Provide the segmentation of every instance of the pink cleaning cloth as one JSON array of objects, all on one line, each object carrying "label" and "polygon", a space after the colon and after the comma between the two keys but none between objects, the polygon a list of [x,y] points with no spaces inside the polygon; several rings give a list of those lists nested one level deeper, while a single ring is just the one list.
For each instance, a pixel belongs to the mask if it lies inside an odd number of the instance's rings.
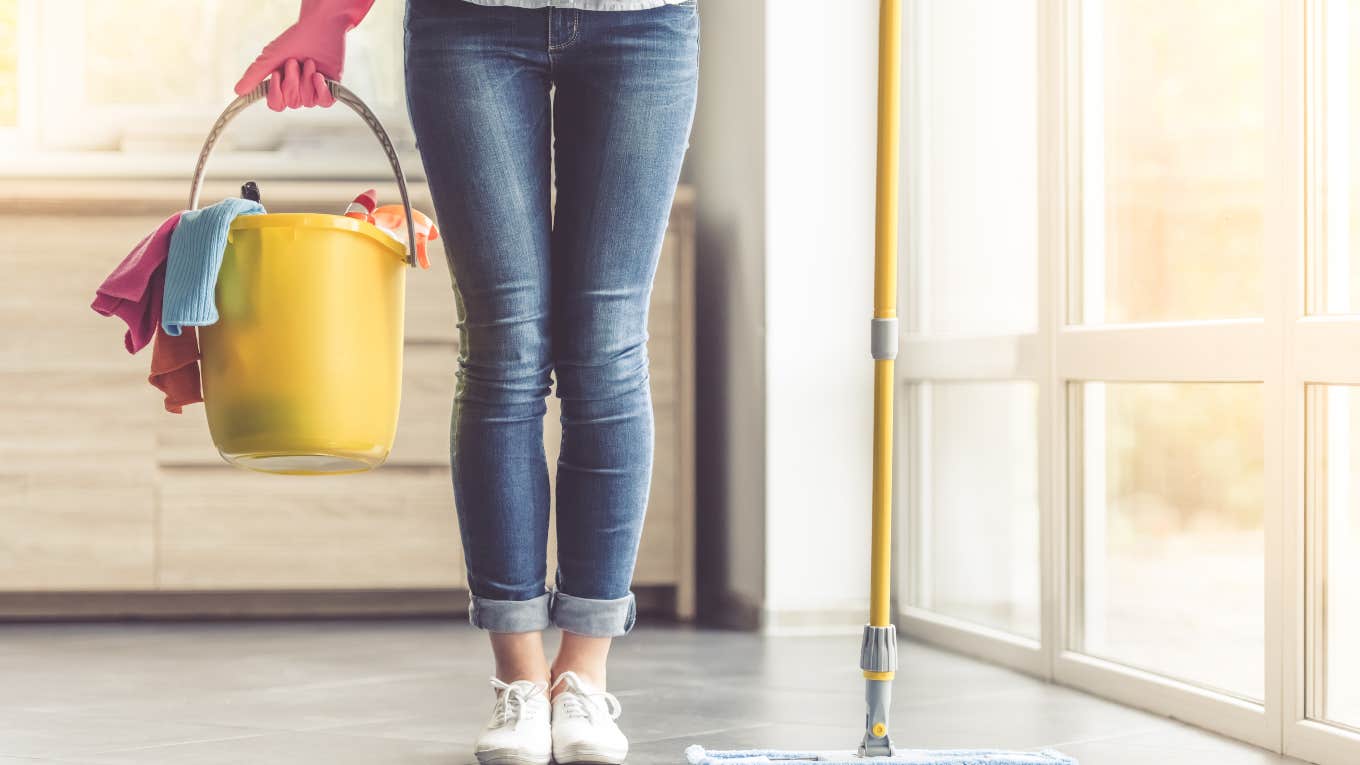
[{"label": "pink cleaning cloth", "polygon": [[171,237],[182,213],[177,212],[160,224],[157,229],[140,241],[99,287],[91,308],[102,315],[119,317],[129,326],[125,337],[125,346],[129,353],[136,353],[152,340],[159,324],[164,265],[168,252]]}]

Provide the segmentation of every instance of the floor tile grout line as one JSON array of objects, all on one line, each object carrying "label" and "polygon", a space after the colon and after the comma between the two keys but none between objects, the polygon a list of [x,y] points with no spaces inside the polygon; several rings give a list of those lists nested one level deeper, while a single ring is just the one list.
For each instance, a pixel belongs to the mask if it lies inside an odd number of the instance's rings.
[{"label": "floor tile grout line", "polygon": [[[261,729],[256,733],[251,735],[216,737],[162,743],[138,746],[68,752],[58,756],[69,757],[98,756],[114,754],[175,748],[174,747],[250,740],[278,736],[296,735],[362,739],[376,741],[395,741],[465,748],[471,752],[475,747],[475,743],[414,737],[351,733],[327,728],[303,730],[293,729]],[[12,756],[0,752],[0,756]]]},{"label": "floor tile grout line", "polygon": [[756,731],[763,728],[777,727],[783,723],[774,723],[765,722],[753,724],[721,728],[693,733],[670,736],[642,741],[638,741],[637,744],[649,746],[670,741],[678,741],[704,735],[717,735],[723,733],[730,733],[738,731]]},{"label": "floor tile grout line", "polygon": [[675,735],[649,739],[642,739],[632,742],[638,745],[652,745],[669,741],[675,741],[683,739],[692,739],[699,736],[717,735],[723,733],[748,730],[753,731],[765,727],[772,727],[772,723],[758,723],[754,724],[731,726]]},{"label": "floor tile grout line", "polygon": [[[275,727],[258,722],[250,725],[221,723],[193,717],[168,719],[147,717],[120,718],[120,721],[159,724],[168,723],[206,727],[217,727],[249,732],[242,735],[227,735],[202,739],[206,741],[247,739],[273,735],[326,733],[340,727],[383,724],[397,721],[404,718],[393,718],[345,722],[333,725],[328,724],[317,727]],[[182,743],[176,740],[163,743],[144,745],[148,748]],[[107,750],[81,750],[80,754],[102,753]],[[1,752],[0,756],[16,756]],[[128,747],[134,749],[142,746]],[[190,743],[199,740],[194,738]]]},{"label": "floor tile grout line", "polygon": [[[1103,736],[1093,736],[1062,741],[1057,743],[1044,745],[1044,748],[1056,748],[1068,746],[1114,741],[1125,738],[1163,731],[1168,727],[1175,727],[1176,720],[1170,718],[1165,718],[1167,724],[1151,725],[1146,727],[1125,731],[1118,734]],[[1207,730],[1191,727],[1196,734],[1202,734],[1216,740],[1228,741],[1249,746],[1254,745],[1225,737]],[[1265,751],[1271,751],[1260,747],[1253,747]]]},{"label": "floor tile grout line", "polygon": [[392,734],[376,734],[347,731],[339,728],[328,727],[305,730],[287,730],[271,731],[264,735],[295,735],[332,737],[360,739],[378,741],[395,741],[438,745],[456,747],[466,747],[470,752],[475,746],[475,742],[443,739],[436,739],[413,736],[403,736]]},{"label": "floor tile grout line", "polygon": [[[1247,742],[1183,723],[1192,734],[1217,744],[1234,745],[1270,757],[1274,757],[1285,763],[1296,762],[1302,765],[1308,765],[1305,761]],[[1112,742],[1128,737],[1133,737],[1156,732],[1160,729],[1154,727],[1109,737],[1095,737],[1064,742],[1045,747],[1055,749],[1068,746],[1078,746],[1086,744]],[[1134,748],[1154,753],[1167,749],[1203,754],[1206,758],[1211,750],[1198,748],[1194,746],[1173,746],[1138,746]],[[1201,740],[1200,745],[1207,742]]]},{"label": "floor tile grout line", "polygon": [[[264,735],[283,733],[307,733],[339,726],[379,724],[398,721],[407,717],[374,719],[339,723],[320,727],[275,727],[265,724],[243,724],[223,722],[193,717],[174,717],[170,718],[146,715],[106,714],[99,711],[100,708],[55,711],[50,709],[17,707],[12,709],[39,713],[52,716],[132,723],[175,724],[190,726],[211,727],[252,732]],[[15,756],[1,752],[2,756]],[[225,739],[237,738],[233,736]]]},{"label": "floor tile grout line", "polygon": [[263,731],[245,735],[199,738],[123,747],[82,749],[74,751],[67,751],[52,755],[52,757],[69,758],[74,758],[169,748],[180,746],[244,740],[265,737],[271,735],[277,735],[277,732]]},{"label": "floor tile grout line", "polygon": [[[99,720],[113,722],[163,724],[168,723],[238,730],[269,732],[275,732],[281,729],[221,722],[204,721],[190,718],[171,718],[135,715],[101,713],[96,709],[55,710],[37,707],[10,707],[10,711],[16,711],[34,713],[61,718],[73,718],[89,720]],[[16,756],[1,752],[5,756]]]}]

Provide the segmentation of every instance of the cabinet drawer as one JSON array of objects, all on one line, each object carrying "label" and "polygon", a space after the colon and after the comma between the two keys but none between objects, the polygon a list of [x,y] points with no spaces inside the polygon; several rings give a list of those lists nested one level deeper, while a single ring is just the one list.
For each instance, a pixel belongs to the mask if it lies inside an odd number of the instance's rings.
[{"label": "cabinet drawer", "polygon": [[0,424],[0,590],[135,589],[154,586],[154,525],[156,476],[152,427],[155,412],[145,393],[152,391],[138,372],[76,370],[0,371]]},{"label": "cabinet drawer", "polygon": [[356,475],[325,477],[286,477],[249,473],[225,466],[163,469],[160,490],[161,509],[159,528],[160,587],[170,589],[266,589],[452,587],[464,585],[461,548],[446,468],[387,469]]}]

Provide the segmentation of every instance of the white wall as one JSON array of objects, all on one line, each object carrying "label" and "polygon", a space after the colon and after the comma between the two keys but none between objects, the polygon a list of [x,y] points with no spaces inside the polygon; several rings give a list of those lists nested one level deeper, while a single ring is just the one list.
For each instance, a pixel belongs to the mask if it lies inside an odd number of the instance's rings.
[{"label": "white wall", "polygon": [[765,380],[764,367],[766,231],[765,227],[764,82],[764,0],[705,0],[701,4],[699,101],[684,178],[697,187],[698,227],[697,258],[697,414],[698,588],[702,618],[748,627],[756,626],[765,596]]},{"label": "white wall", "polygon": [[868,340],[872,311],[877,1],[827,3],[822,0],[772,0],[767,17],[766,87],[767,235],[766,279],[767,357],[767,626],[774,628],[837,624],[860,626],[867,616],[873,369]]},{"label": "white wall", "polygon": [[873,191],[877,2],[864,0],[831,4],[816,0],[707,0],[701,3],[702,42],[700,101],[686,178],[697,186],[699,202],[699,309],[701,568],[708,570],[700,595],[729,622],[761,624],[770,630],[858,628],[867,611],[872,380],[868,341],[872,305]]}]

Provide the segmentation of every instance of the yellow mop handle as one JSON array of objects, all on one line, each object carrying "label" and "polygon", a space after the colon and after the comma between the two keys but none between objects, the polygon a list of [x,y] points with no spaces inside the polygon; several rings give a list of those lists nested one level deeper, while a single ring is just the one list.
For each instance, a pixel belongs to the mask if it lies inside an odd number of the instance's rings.
[{"label": "yellow mop handle", "polygon": [[[897,279],[900,56],[900,0],[882,0],[880,6],[879,35],[878,106],[874,319],[896,319]],[[870,626],[886,626],[890,623],[893,393],[895,370],[895,346],[887,359],[875,354],[873,460],[871,589],[870,598]],[[893,330],[892,343],[897,341]]]},{"label": "yellow mop handle", "polygon": [[895,753],[888,730],[891,687],[897,665],[895,628],[891,622],[891,496],[894,377],[898,338],[896,287],[899,142],[900,0],[880,0],[877,138],[874,313],[871,323],[871,351],[874,362],[874,397],[870,616],[861,645],[860,666],[865,679],[865,732],[858,751],[861,757],[890,757]]}]

